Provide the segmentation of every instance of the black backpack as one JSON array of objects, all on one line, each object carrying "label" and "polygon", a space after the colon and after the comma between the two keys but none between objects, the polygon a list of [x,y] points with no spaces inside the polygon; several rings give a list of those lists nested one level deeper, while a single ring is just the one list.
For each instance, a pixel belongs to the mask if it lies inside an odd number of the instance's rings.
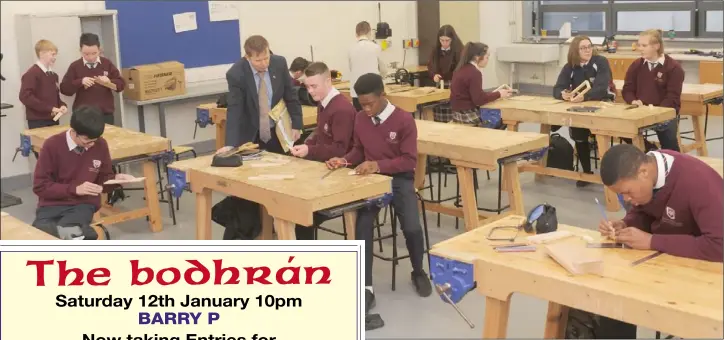
[{"label": "black backpack", "polygon": [[557,133],[553,133],[550,137],[550,145],[547,156],[547,167],[574,171],[574,149],[570,142]]}]

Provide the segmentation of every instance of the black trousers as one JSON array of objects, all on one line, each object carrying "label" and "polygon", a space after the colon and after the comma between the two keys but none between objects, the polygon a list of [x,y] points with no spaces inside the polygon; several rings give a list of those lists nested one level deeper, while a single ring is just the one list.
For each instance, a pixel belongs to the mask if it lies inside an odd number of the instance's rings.
[{"label": "black trousers", "polygon": [[[662,149],[671,150],[678,152],[680,152],[680,147],[678,143],[678,119],[675,119],[667,123],[656,129],[655,130]],[[628,138],[623,138],[623,141],[631,145],[632,140]]]},{"label": "black trousers", "polygon": [[569,310],[565,338],[568,339],[636,339],[637,333],[637,326],[632,324],[572,308]]},{"label": "black trousers", "polygon": [[60,237],[57,230],[57,226],[64,227],[79,226],[86,240],[97,240],[98,236],[94,229],[90,227],[94,214],[96,210],[95,206],[88,204],[79,204],[68,206],[48,206],[36,208],[36,217],[32,224],[35,227],[43,231],[56,237]]},{"label": "black trousers", "polygon": [[[392,204],[398,217],[409,254],[412,267],[415,272],[419,272],[423,271],[424,242],[416,193],[412,176],[398,176],[392,178],[392,189],[393,197]],[[373,245],[374,225],[377,216],[381,209],[378,207],[367,207],[359,209],[356,224],[356,240],[365,240],[365,286],[372,286]]]}]

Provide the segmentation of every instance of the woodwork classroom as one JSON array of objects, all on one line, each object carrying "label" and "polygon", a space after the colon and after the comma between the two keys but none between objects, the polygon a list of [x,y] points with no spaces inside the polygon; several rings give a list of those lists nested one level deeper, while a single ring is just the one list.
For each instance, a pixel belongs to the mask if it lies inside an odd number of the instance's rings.
[{"label": "woodwork classroom", "polygon": [[[660,107],[629,108],[620,98],[626,72],[640,54],[634,45],[641,30],[661,28],[667,54],[681,65],[685,74],[681,98],[679,137],[683,151],[704,161],[721,175],[724,162],[722,107],[723,2],[717,1],[649,1],[644,4],[621,1],[286,1],[235,1],[216,19],[206,2],[106,1],[2,1],[2,126],[1,161],[3,202],[0,239],[43,240],[55,238],[32,227],[38,200],[31,187],[36,156],[47,138],[68,128],[71,114],[62,115],[59,126],[28,130],[25,107],[19,100],[21,77],[36,62],[35,43],[45,38],[59,47],[53,71],[62,79],[71,63],[79,58],[78,39],[83,32],[100,36],[103,55],[121,71],[129,84],[129,75],[163,69],[171,76],[158,87],[167,93],[155,96],[127,89],[114,95],[114,124],[104,131],[115,167],[145,180],[124,186],[125,199],[104,207],[93,217],[101,237],[116,240],[221,240],[225,229],[211,220],[211,206],[232,194],[263,204],[261,239],[295,239],[295,224],[311,225],[312,213],[376,197],[389,191],[391,178],[383,175],[350,176],[343,170],[319,181],[328,171],[322,163],[268,153],[237,168],[211,167],[212,153],[224,145],[227,110],[216,102],[229,89],[225,72],[243,56],[243,42],[253,33],[266,37],[274,54],[285,57],[288,67],[296,57],[323,62],[341,74],[332,84],[350,102],[350,48],[356,43],[355,25],[367,20],[373,29],[372,39],[380,48],[380,62],[386,66],[385,91],[390,103],[415,115],[418,134],[418,157],[415,178],[423,224],[428,230],[432,268],[424,269],[435,276],[432,296],[420,299],[408,278],[410,262],[403,258],[394,269],[391,262],[375,259],[374,272],[376,307],[371,311],[383,317],[386,326],[365,333],[368,339],[561,338],[570,308],[585,310],[638,325],[638,337],[722,338],[722,266],[664,254],[635,266],[628,265],[653,251],[587,248],[585,243],[600,242],[598,228],[602,207],[610,220],[626,215],[614,192],[604,188],[598,171],[601,156],[620,138],[632,138],[636,147],[658,140],[650,127],[675,118],[675,109]],[[450,100],[451,89],[434,81],[428,62],[440,43],[438,32],[443,25],[452,25],[461,43],[484,42],[490,49],[488,64],[481,69],[485,92],[507,85],[519,91],[514,96],[485,104],[483,108],[499,110],[505,131],[434,122],[434,110]],[[589,35],[596,48],[608,61],[617,93],[615,103],[592,101],[574,104],[553,99],[553,87],[567,59],[571,36]],[[495,252],[494,245],[511,241],[489,241],[492,228],[518,226],[531,209],[544,203],[555,206],[562,239],[536,245],[535,252]],[[552,126],[564,126],[557,132],[573,146],[568,127],[589,128],[595,135],[591,163],[594,174],[543,167]],[[322,227],[354,236],[355,210],[346,210]],[[175,33],[168,13],[197,12],[197,26]],[[395,245],[390,237],[374,245],[375,254],[391,256],[393,247],[408,254],[400,232]],[[307,138],[317,125],[317,107],[304,105],[302,138]],[[531,242],[522,230],[509,237],[513,243]],[[440,157],[450,160],[449,170],[441,171],[436,162]],[[571,112],[573,106],[597,107],[596,112]],[[376,30],[380,20],[390,26],[391,36]],[[318,239],[341,239],[336,235],[319,229]],[[388,215],[380,229],[383,235],[392,232]],[[60,96],[70,109],[75,97]],[[270,23],[295,22],[293,29]],[[143,34],[131,28],[143,24]],[[576,180],[592,184],[577,187]]]}]

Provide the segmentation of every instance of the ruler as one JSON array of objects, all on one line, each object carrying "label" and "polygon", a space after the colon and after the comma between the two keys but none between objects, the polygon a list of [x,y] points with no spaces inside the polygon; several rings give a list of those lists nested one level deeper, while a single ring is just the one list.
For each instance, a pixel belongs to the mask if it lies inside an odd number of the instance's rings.
[{"label": "ruler", "polygon": [[659,256],[663,254],[662,252],[657,252],[652,254],[637,260],[632,262],[631,265],[631,266],[635,266],[639,264],[647,261],[654,258]]}]

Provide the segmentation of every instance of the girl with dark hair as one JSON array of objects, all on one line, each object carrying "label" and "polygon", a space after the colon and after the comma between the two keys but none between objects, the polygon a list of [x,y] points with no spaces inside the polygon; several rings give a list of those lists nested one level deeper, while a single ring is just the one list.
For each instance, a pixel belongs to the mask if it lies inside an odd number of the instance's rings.
[{"label": "girl with dark hair", "polygon": [[462,57],[452,77],[450,101],[451,99],[452,119],[455,123],[477,126],[481,126],[481,122],[479,114],[479,107],[500,98],[509,98],[512,94],[512,90],[501,88],[491,92],[485,92],[483,88],[483,76],[480,69],[485,67],[488,62],[490,53],[487,45],[479,42],[470,42],[465,45],[462,53]]},{"label": "girl with dark hair", "polygon": [[[460,59],[463,47],[462,42],[451,25],[443,25],[439,30],[437,35],[438,39],[435,47],[431,52],[427,67],[430,75],[435,83],[442,81],[445,88],[449,88],[455,68]],[[434,108],[434,120],[440,122],[448,122],[452,119],[450,107],[449,103],[442,103]]]}]

